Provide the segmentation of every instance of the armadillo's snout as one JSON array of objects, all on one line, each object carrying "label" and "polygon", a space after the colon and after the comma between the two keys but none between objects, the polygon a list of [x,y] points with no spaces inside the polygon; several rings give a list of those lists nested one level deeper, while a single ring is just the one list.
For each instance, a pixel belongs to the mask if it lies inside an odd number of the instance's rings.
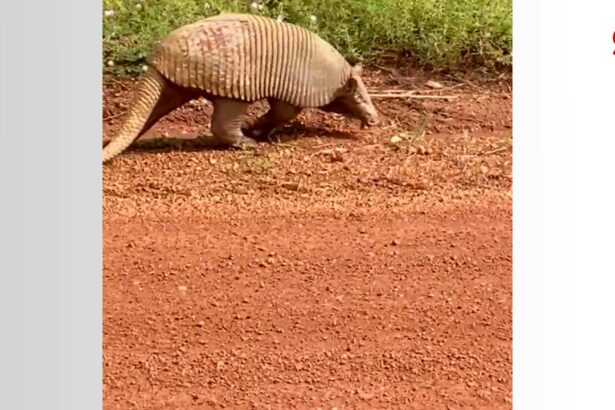
[{"label": "armadillo's snout", "polygon": [[373,108],[365,112],[361,121],[362,125],[362,128],[367,128],[378,124],[379,120],[379,117],[377,112]]}]

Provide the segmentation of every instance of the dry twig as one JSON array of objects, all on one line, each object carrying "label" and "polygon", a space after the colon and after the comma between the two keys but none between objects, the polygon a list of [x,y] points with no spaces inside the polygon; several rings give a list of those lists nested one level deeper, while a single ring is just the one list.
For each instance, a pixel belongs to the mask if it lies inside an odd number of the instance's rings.
[{"label": "dry twig", "polygon": [[125,112],[122,112],[115,114],[105,117],[103,117],[103,122],[105,122],[118,117],[122,116],[127,113]]},{"label": "dry twig", "polygon": [[370,94],[370,97],[375,98],[399,98],[420,99],[440,99],[449,100],[454,99],[460,97],[455,95],[418,95],[411,92],[406,93],[378,93]]}]

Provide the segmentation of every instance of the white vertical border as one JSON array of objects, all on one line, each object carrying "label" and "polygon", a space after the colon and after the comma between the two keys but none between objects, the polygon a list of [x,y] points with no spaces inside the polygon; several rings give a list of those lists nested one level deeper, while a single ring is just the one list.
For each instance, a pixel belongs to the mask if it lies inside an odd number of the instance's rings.
[{"label": "white vertical border", "polygon": [[101,188],[101,57],[101,3],[95,1],[65,0],[12,1],[0,1],[0,408],[9,410],[96,409],[102,406],[102,385]]},{"label": "white vertical border", "polygon": [[515,409],[615,409],[613,395],[615,360],[613,354],[615,343],[615,173],[614,147],[615,46],[612,37],[615,26],[615,3],[603,1],[588,2],[548,0],[539,2],[518,0],[513,5],[514,46],[513,129],[514,134],[513,275],[513,404]]},{"label": "white vertical border", "polygon": [[540,203],[540,147],[542,95],[540,91],[542,59],[541,53],[542,29],[541,31],[542,10],[538,2],[515,0],[513,4],[513,205],[513,409],[539,409],[541,383],[539,371],[540,365],[540,347],[538,343],[540,331],[540,293],[541,289],[539,263],[540,265],[540,211],[538,207]]}]

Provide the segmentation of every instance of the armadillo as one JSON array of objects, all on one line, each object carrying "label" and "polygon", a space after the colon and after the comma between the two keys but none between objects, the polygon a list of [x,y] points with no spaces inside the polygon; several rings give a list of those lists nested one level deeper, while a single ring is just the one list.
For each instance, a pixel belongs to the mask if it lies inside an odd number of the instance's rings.
[{"label": "armadillo", "polygon": [[[212,102],[213,110],[210,128],[216,142],[226,146],[253,146],[257,140],[268,137],[283,124],[292,120],[305,108],[316,108],[359,120],[364,128],[378,122],[378,115],[361,77],[361,64],[352,65],[330,44],[311,31],[300,26],[256,15],[232,13],[224,13],[197,21],[174,30],[155,45],[148,60],[149,66],[137,85],[133,101],[116,138],[103,148],[103,163],[119,154],[154,125],[162,117],[191,100],[203,97]],[[269,111],[254,121],[245,120],[249,104],[261,100],[269,101]]]}]

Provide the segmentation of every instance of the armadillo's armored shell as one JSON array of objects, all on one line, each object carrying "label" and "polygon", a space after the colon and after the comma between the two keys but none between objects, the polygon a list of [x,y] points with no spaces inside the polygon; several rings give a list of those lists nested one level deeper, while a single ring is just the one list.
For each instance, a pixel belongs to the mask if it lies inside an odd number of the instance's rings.
[{"label": "armadillo's armored shell", "polygon": [[150,61],[167,79],[181,86],[204,90],[211,94],[250,102],[270,97],[301,107],[320,107],[332,101],[336,90],[345,84],[351,73],[351,66],[336,49],[315,34],[299,26],[254,15],[234,14],[220,14],[180,28],[171,33],[156,46]]}]

